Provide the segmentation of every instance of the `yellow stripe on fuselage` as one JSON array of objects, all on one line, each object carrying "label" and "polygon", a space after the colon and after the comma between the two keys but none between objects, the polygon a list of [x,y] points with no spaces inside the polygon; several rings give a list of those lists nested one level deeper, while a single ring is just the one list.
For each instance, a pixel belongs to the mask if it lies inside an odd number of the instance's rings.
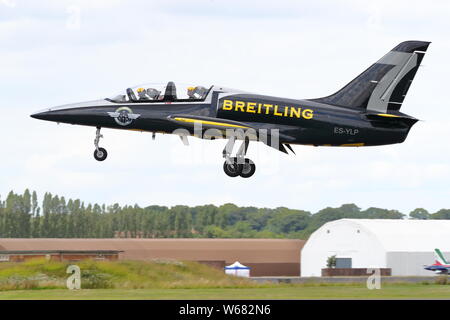
[{"label": "yellow stripe on fuselage", "polygon": [[250,127],[238,125],[225,123],[210,121],[203,120],[197,119],[186,118],[182,118],[176,117],[178,118],[174,118],[174,120],[184,122],[195,123],[199,123],[209,125],[214,125],[226,127],[247,128],[249,128]]},{"label": "yellow stripe on fuselage", "polygon": [[387,117],[399,117],[401,116],[390,114],[377,114],[378,116]]},{"label": "yellow stripe on fuselage", "polygon": [[339,146],[346,147],[358,147],[366,145],[363,143],[351,143],[349,144],[342,144]]}]

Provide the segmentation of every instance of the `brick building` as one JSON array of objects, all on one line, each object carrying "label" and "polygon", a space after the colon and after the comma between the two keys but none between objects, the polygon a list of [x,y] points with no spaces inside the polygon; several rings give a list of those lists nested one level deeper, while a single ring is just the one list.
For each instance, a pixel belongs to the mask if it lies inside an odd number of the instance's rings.
[{"label": "brick building", "polygon": [[231,264],[237,261],[251,268],[250,276],[300,276],[300,254],[305,241],[288,239],[116,239],[13,239],[5,238],[0,240],[0,256],[14,251],[12,260],[20,261],[37,253],[41,256],[51,255],[53,259],[69,259],[71,253],[73,258],[85,258],[118,260],[138,260],[171,259],[202,262],[218,267]]}]

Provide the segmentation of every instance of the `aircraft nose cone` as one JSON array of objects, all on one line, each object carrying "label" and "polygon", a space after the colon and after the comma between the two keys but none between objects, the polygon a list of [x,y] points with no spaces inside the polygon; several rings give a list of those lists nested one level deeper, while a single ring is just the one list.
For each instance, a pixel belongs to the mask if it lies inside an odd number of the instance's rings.
[{"label": "aircraft nose cone", "polygon": [[46,120],[53,121],[57,119],[55,118],[58,114],[57,112],[49,110],[44,110],[46,111],[39,111],[29,116],[35,119],[44,120]]},{"label": "aircraft nose cone", "polygon": [[33,118],[41,120],[54,121],[59,121],[61,117],[62,113],[56,110],[43,110],[30,115]]},{"label": "aircraft nose cone", "polygon": [[47,120],[49,112],[47,111],[43,111],[45,112],[37,112],[30,115],[30,117],[41,120]]}]

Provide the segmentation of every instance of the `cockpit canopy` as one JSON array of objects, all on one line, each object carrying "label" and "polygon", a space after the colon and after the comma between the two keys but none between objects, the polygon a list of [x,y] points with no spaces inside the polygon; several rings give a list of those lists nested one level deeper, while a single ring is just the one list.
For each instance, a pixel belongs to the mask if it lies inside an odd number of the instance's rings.
[{"label": "cockpit canopy", "polygon": [[180,84],[176,85],[171,81],[166,84],[157,84],[153,83],[140,85],[135,87],[127,88],[124,92],[117,94],[107,99],[117,103],[123,102],[133,103],[146,102],[165,102],[188,101],[201,101],[205,99],[210,89],[199,85]]}]

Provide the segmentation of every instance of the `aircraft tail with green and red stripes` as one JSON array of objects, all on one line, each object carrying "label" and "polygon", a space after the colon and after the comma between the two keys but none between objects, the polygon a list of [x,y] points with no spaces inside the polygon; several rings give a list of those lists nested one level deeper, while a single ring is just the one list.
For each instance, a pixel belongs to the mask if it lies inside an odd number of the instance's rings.
[{"label": "aircraft tail with green and red stripes", "polygon": [[435,249],[434,251],[435,257],[435,263],[431,265],[427,266],[424,266],[424,269],[427,270],[432,271],[438,274],[449,274],[450,272],[450,265],[447,261],[442,253],[439,249]]},{"label": "aircraft tail with green and red stripes", "polygon": [[436,248],[435,251],[435,264],[437,265],[441,265],[448,266],[449,264],[444,257],[440,250]]}]

